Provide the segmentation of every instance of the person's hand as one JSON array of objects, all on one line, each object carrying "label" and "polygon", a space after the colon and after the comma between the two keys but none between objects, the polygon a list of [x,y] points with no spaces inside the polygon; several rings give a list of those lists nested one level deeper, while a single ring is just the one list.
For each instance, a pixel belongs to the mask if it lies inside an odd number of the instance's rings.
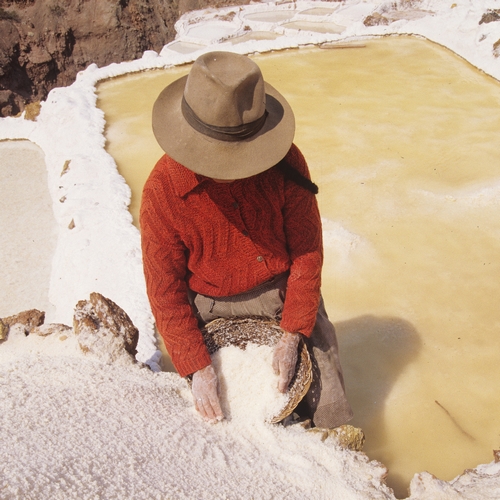
[{"label": "person's hand", "polygon": [[295,372],[298,354],[298,345],[300,338],[300,334],[285,332],[279,341],[274,351],[272,366],[276,375],[279,375],[278,385],[278,389],[281,393],[285,393]]},{"label": "person's hand", "polygon": [[194,373],[192,379],[192,392],[196,409],[206,421],[214,423],[223,419],[224,417],[220,404],[218,392],[218,378],[211,364]]}]

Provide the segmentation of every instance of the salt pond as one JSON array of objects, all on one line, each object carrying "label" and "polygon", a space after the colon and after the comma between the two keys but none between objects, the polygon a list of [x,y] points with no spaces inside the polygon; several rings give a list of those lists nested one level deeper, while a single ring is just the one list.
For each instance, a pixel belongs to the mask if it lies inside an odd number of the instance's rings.
[{"label": "salt pond", "polygon": [[[47,321],[52,319],[54,307],[49,300],[49,288],[51,265],[56,246],[57,225],[51,208],[52,204],[47,181],[47,173],[42,150],[29,141],[0,142],[0,232],[2,239],[0,246],[0,261],[2,265],[3,285],[0,289],[0,317],[5,317],[23,310],[37,308],[46,312]],[[27,198],[32,203],[26,204]]]},{"label": "salt pond", "polygon": [[[320,185],[319,201],[324,222],[326,260],[323,291],[329,313],[337,327],[348,393],[356,414],[354,422],[368,434],[365,449],[369,457],[383,462],[390,470],[388,484],[402,497],[413,474],[424,469],[447,481],[468,468],[491,461],[491,450],[499,447],[500,368],[496,358],[500,342],[496,333],[500,320],[496,299],[499,289],[500,223],[497,216],[500,184],[500,152],[496,146],[500,119],[500,84],[444,48],[422,40],[398,37],[366,41],[366,48],[349,50],[301,49],[254,56],[268,81],[285,95],[295,111],[297,122],[296,142],[308,160],[315,181]],[[150,131],[150,109],[161,88],[189,71],[188,65],[176,68],[133,74],[99,84],[98,105],[105,111],[107,148],[132,189],[132,212],[136,221],[142,186],[156,160],[162,154]]]}]

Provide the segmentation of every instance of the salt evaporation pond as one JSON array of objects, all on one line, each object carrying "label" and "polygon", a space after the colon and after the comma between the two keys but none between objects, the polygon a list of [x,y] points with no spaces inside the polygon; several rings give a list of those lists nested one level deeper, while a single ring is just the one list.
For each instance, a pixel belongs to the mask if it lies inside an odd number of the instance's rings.
[{"label": "salt evaporation pond", "polygon": [[[48,187],[43,151],[36,145],[28,141],[0,141],[0,177],[2,181],[0,185],[0,233],[3,237],[0,246],[0,261],[2,265],[4,285],[0,294],[0,318],[19,312],[19,307],[23,310],[38,308],[46,312],[47,320],[51,319],[55,309],[48,298],[51,265],[56,245],[57,225],[52,210],[52,203]],[[22,172],[18,169],[17,165],[22,165]],[[27,198],[31,203],[26,204]]]},{"label": "salt evaporation pond", "polygon": [[[500,447],[500,366],[498,362],[500,313],[497,302],[500,290],[500,220],[498,216],[500,181],[500,150],[497,143],[500,126],[500,85],[445,48],[416,38],[394,37],[366,41],[366,48],[335,50],[309,48],[255,55],[266,79],[286,96],[295,111],[297,123],[296,144],[303,150],[320,190],[318,197],[324,221],[325,255],[323,290],[327,308],[337,328],[348,394],[356,415],[352,423],[363,428],[367,437],[365,453],[389,467],[388,484],[403,498],[413,474],[426,470],[447,481],[469,468],[492,461],[492,450]],[[98,85],[99,104],[106,116],[108,149],[133,191],[131,209],[136,223],[142,186],[161,152],[150,130],[151,105],[162,88],[189,71],[189,65],[176,68],[128,75]]]}]

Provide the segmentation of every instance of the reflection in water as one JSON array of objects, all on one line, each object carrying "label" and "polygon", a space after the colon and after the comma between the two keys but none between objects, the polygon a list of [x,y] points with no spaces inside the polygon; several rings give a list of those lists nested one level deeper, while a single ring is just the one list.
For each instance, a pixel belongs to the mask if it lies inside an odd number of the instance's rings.
[{"label": "reflection in water", "polygon": [[[492,461],[491,450],[500,447],[500,388],[499,337],[500,245],[500,149],[497,142],[500,125],[500,85],[442,47],[421,40],[386,38],[366,41],[366,48],[349,50],[301,49],[254,56],[267,80],[287,97],[297,116],[296,142],[307,158],[315,181],[320,187],[318,198],[324,222],[325,260],[322,291],[327,310],[338,331],[348,395],[356,413],[353,423],[363,427],[368,437],[364,448],[369,457],[381,460],[389,469],[388,484],[403,498],[413,473],[426,470],[448,481],[467,468]],[[165,85],[188,72],[188,66],[170,70],[149,72],[109,81],[99,86],[99,104],[106,114],[108,148],[133,190],[131,210],[136,220],[142,185],[161,152],[151,132],[150,118],[153,101]]]}]

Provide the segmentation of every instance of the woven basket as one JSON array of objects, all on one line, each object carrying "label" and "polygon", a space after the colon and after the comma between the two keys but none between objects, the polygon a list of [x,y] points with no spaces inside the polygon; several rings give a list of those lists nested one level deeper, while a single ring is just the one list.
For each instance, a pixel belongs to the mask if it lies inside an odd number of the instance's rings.
[{"label": "woven basket", "polygon": [[[202,330],[203,338],[211,355],[221,348],[233,345],[245,350],[248,343],[275,346],[284,332],[276,322],[267,318],[255,317],[246,317],[244,318],[219,318],[207,324]],[[295,374],[289,386],[287,393],[287,402],[278,414],[268,419],[271,424],[279,422],[292,413],[295,408],[307,392],[312,381],[312,367],[310,357],[306,345],[301,341],[299,345],[299,354]]]}]

